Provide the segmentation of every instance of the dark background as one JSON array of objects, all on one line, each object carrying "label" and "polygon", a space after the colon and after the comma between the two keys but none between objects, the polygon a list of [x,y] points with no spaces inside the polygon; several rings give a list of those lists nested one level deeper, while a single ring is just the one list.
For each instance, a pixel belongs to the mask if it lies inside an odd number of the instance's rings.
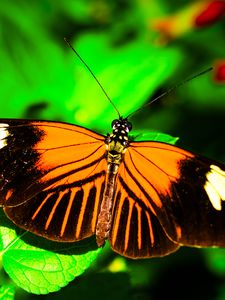
[{"label": "dark background", "polygon": [[[160,131],[180,138],[178,144],[183,147],[223,162],[225,158],[225,71],[221,71],[225,64],[225,33],[224,1],[166,1],[116,0],[111,2],[106,0],[82,0],[70,1],[36,0],[31,1],[19,0],[0,2],[0,118],[25,118],[57,120],[79,124],[105,134],[109,131],[112,119],[118,116],[90,74],[63,40],[64,37],[68,38],[99,80],[123,116],[127,115],[182,81],[212,66],[214,70],[186,83],[153,104],[134,115],[131,120],[135,130]],[[162,299],[166,297],[176,299],[225,299],[225,250],[182,248],[172,255],[162,258],[134,261],[120,257],[106,247],[91,268],[59,292],[47,295],[34,296],[17,288],[15,299],[108,299]],[[214,3],[209,10],[207,6]]]}]

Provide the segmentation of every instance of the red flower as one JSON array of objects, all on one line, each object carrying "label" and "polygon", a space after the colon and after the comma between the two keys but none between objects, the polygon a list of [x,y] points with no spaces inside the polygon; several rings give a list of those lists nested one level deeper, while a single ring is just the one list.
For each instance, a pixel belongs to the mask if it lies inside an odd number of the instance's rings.
[{"label": "red flower", "polygon": [[221,1],[212,1],[206,5],[205,9],[195,18],[195,26],[197,27],[201,27],[210,25],[222,18],[225,13],[225,1],[219,0]]},{"label": "red flower", "polygon": [[220,83],[224,84],[225,82],[225,60],[220,60],[222,61],[219,61],[215,63],[214,74],[214,80],[218,83]]}]

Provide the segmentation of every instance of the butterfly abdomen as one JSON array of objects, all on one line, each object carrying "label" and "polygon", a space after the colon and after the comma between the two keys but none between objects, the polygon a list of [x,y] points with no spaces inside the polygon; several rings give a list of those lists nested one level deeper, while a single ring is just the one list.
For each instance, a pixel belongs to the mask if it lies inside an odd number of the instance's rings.
[{"label": "butterfly abdomen", "polygon": [[106,239],[108,238],[110,229],[111,229],[112,215],[112,210],[113,202],[115,187],[116,179],[117,175],[118,165],[109,163],[111,164],[108,165],[108,170],[106,178],[106,183],[100,210],[98,217],[96,229],[96,240],[97,244],[99,247],[103,245],[104,245]]}]

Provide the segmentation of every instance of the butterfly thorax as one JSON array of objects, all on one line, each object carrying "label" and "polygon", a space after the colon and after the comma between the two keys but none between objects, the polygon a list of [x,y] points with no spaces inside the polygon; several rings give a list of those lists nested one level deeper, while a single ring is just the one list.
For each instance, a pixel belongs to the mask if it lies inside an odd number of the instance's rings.
[{"label": "butterfly thorax", "polygon": [[106,146],[107,152],[107,160],[108,164],[110,163],[119,165],[121,163],[123,154],[124,154],[126,150],[125,146],[118,141],[113,140]]},{"label": "butterfly thorax", "polygon": [[105,187],[102,201],[100,211],[98,217],[96,229],[96,239],[98,246],[102,246],[108,237],[111,228],[112,214],[112,209],[115,192],[115,185],[119,166],[123,158],[124,153],[129,145],[128,138],[128,134],[132,127],[130,123],[125,119],[121,118],[118,120],[113,120],[112,125],[113,133],[107,136],[105,140],[106,147],[107,153],[107,161],[108,167],[106,176]]}]

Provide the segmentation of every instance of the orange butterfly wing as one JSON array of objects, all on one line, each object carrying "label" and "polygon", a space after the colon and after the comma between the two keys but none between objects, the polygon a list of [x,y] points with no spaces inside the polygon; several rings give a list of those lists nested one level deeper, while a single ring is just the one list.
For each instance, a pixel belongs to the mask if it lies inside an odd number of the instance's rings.
[{"label": "orange butterfly wing", "polygon": [[[225,209],[221,206],[221,210],[215,209],[215,205],[213,195],[210,189],[214,188],[213,184],[207,187],[212,171],[217,168],[219,178],[225,179],[225,166],[194,154],[174,146],[158,142],[131,142],[124,156],[124,160],[119,169],[113,214],[113,223],[110,235],[110,242],[113,249],[121,254],[131,257],[146,257],[166,255],[176,250],[180,245],[201,246],[225,246]],[[221,194],[222,202],[222,191],[218,191],[218,198]]]},{"label": "orange butterfly wing", "polygon": [[1,174],[0,185],[0,203],[8,217],[17,225],[34,233],[55,241],[77,241],[94,234],[99,209],[103,193],[105,181],[105,174],[107,167],[104,137],[82,127],[64,123],[37,121],[7,120],[1,120],[0,129],[0,154],[1,158],[0,165]]}]

